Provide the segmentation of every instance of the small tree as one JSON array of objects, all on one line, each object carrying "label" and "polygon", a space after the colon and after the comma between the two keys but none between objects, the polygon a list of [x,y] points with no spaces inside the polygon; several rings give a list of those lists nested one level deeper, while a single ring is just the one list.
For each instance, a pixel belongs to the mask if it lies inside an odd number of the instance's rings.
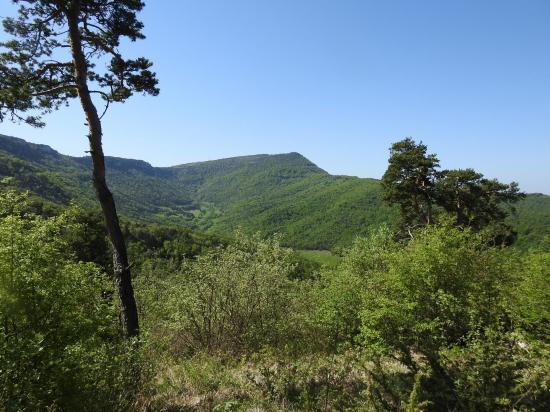
[{"label": "small tree", "polygon": [[[114,200],[106,182],[105,164],[102,146],[102,128],[101,119],[112,102],[123,102],[137,92],[153,95],[158,95],[157,81],[154,73],[150,71],[152,63],[145,58],[125,59],[118,49],[121,39],[127,38],[133,41],[144,38],[142,31],[143,25],[135,15],[145,6],[141,0],[12,0],[19,8],[17,17],[3,19],[4,30],[14,38],[1,44],[4,50],[0,55],[0,121],[7,119],[40,127],[45,126],[40,117],[65,105],[72,99],[78,98],[85,114],[93,169],[93,182],[103,213],[113,253],[113,267],[121,303],[121,317],[124,331],[127,336],[135,336],[140,332],[125,242],[120,227]],[[97,95],[106,104],[103,113],[99,114],[92,95]]]}]

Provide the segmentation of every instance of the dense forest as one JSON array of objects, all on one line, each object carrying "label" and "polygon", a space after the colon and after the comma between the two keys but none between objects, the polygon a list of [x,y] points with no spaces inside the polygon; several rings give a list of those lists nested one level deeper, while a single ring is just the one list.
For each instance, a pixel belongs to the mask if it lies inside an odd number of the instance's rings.
[{"label": "dense forest", "polygon": [[[123,216],[136,222],[183,226],[201,232],[229,235],[238,228],[249,234],[260,232],[265,235],[283,234],[283,245],[300,249],[331,249],[349,246],[356,235],[363,235],[382,224],[397,225],[399,213],[395,208],[383,202],[380,180],[330,175],[297,153],[277,155],[258,155],[195,163],[166,168],[156,168],[143,161],[108,157],[106,163],[112,188]],[[47,146],[32,144],[20,139],[0,135],[0,177],[5,179],[5,185],[20,190],[26,190],[52,203],[66,205],[73,201],[83,207],[95,206],[93,189],[90,184],[90,158],[76,158],[62,155]],[[519,235],[516,246],[524,250],[545,245],[545,239],[550,233],[550,195],[530,194],[515,205],[515,212],[507,218]]]},{"label": "dense forest", "polygon": [[17,16],[3,18],[3,27],[10,40],[0,43],[0,119],[43,128],[44,116],[77,100],[86,125],[89,157],[63,156],[51,148],[0,134],[0,411],[534,411],[550,411],[550,196],[523,193],[516,182],[504,183],[469,168],[446,170],[425,144],[406,137],[390,146],[387,169],[381,180],[330,175],[298,153],[246,156],[158,169],[141,160],[106,157],[103,151],[102,118],[112,104],[125,102],[136,94],[159,95],[153,63],[144,57],[126,57],[126,46],[145,37],[138,15],[145,5],[140,0],[15,0]]}]

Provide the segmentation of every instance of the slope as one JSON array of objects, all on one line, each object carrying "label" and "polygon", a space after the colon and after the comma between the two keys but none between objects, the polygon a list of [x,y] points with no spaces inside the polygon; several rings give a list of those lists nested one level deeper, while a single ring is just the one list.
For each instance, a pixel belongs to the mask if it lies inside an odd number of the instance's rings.
[{"label": "slope", "polygon": [[[357,235],[367,233],[372,227],[396,222],[397,212],[382,203],[380,181],[347,176],[332,176],[298,153],[275,155],[253,155],[160,168],[152,166],[144,161],[110,157],[106,158],[109,183],[116,197],[118,208],[122,215],[141,222],[182,225],[201,230],[224,234],[239,228],[249,232],[258,231],[267,234],[276,232],[283,234],[288,245],[305,249],[324,249],[347,244]],[[0,179],[6,185],[29,190],[49,201],[65,204],[73,200],[85,206],[95,206],[88,157],[71,157],[60,154],[48,146],[29,143],[21,139],[0,135]],[[544,243],[543,239],[550,234],[550,196],[531,195],[517,206],[518,214],[510,220],[520,232],[520,247],[524,249]]]}]

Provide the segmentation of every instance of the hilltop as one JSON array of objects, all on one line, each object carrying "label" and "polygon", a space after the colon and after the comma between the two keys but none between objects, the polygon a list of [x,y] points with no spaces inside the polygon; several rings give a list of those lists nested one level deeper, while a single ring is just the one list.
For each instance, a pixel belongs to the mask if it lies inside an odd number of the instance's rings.
[{"label": "hilltop", "polygon": [[[239,227],[248,232],[259,231],[266,234],[278,232],[285,236],[285,242],[293,247],[309,249],[324,249],[347,244],[357,235],[365,234],[373,227],[386,223],[391,225],[397,220],[397,213],[382,202],[380,182],[375,179],[331,175],[300,154],[294,152],[274,155],[263,154],[184,164],[171,167],[154,167],[145,161],[112,157],[106,157],[109,182],[122,215],[140,222],[181,225],[209,232],[228,233]],[[27,189],[52,203],[67,204],[72,200],[86,207],[96,207],[96,202],[90,179],[90,158],[66,156],[45,145],[32,144],[22,139],[0,135],[0,178],[6,178],[9,185],[22,189]],[[550,233],[550,195],[530,195],[517,206],[518,215],[511,220],[520,233],[519,247],[541,244]]]}]

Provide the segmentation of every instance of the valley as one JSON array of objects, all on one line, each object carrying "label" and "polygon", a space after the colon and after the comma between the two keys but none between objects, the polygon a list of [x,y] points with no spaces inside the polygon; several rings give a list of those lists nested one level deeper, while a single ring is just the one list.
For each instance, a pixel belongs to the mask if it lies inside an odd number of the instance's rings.
[{"label": "valley", "polygon": [[[363,235],[382,224],[395,225],[399,213],[382,202],[380,181],[374,179],[331,175],[298,153],[273,155],[254,155],[185,164],[172,167],[154,167],[145,161],[110,157],[106,158],[109,182],[121,214],[132,221],[189,227],[195,230],[223,235],[229,235],[238,228],[250,233],[257,231],[265,235],[281,233],[286,245],[299,249],[323,250],[349,245],[356,236]],[[9,186],[30,191],[48,201],[67,205],[71,200],[84,207],[96,207],[95,197],[91,183],[90,159],[86,157],[72,157],[61,154],[48,146],[29,143],[21,139],[0,135],[0,176]],[[508,219],[519,233],[517,246],[523,249],[546,244],[544,240],[550,233],[550,196],[531,194],[516,205],[517,212]]]}]

